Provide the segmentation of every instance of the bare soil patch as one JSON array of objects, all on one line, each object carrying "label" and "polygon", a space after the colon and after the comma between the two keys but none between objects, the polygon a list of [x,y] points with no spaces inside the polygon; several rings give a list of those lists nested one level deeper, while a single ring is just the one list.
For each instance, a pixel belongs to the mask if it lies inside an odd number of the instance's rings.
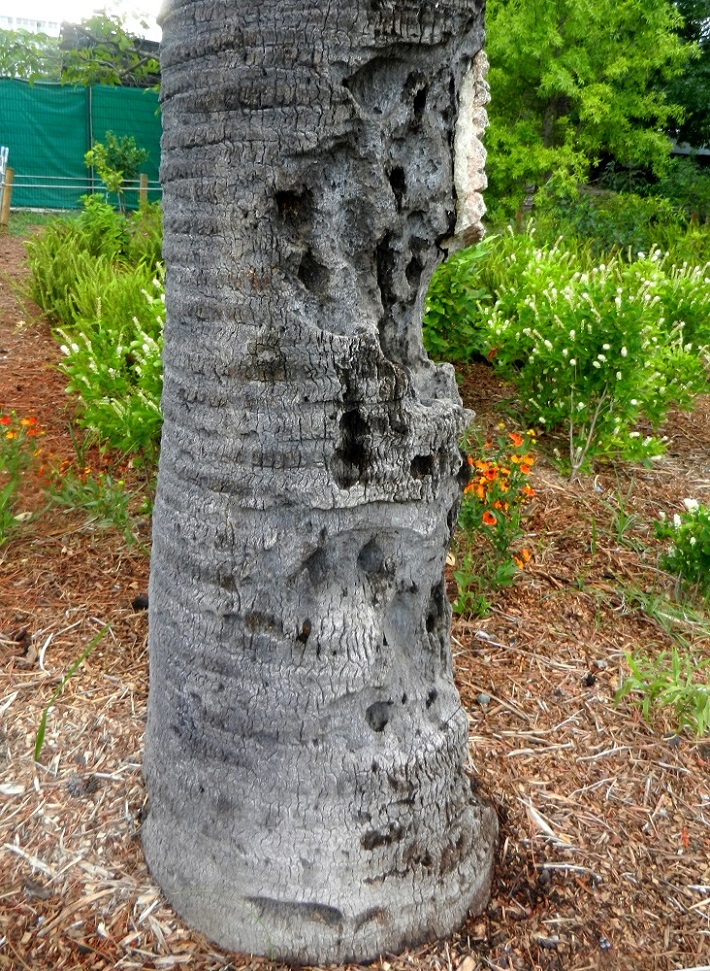
[{"label": "bare soil patch", "polygon": [[[497,599],[490,619],[455,622],[452,641],[461,696],[471,725],[471,770],[501,816],[499,859],[490,907],[449,940],[376,963],[384,971],[395,969],[561,971],[664,971],[701,966],[710,961],[710,742],[674,732],[670,716],[660,714],[647,726],[634,706],[612,703],[624,667],[624,651],[668,649],[672,644],[664,619],[641,609],[650,596],[673,593],[673,581],[659,571],[652,522],[662,510],[671,516],[687,495],[710,503],[710,397],[704,397],[693,415],[674,414],[664,430],[671,440],[668,456],[652,468],[611,467],[571,487],[545,460],[534,467],[529,543],[535,557],[517,584]],[[83,514],[54,508],[22,527],[0,551],[0,969],[270,969],[269,962],[221,952],[181,924],[147,874],[139,838],[144,795],[140,773],[147,679],[147,617],[133,602],[147,587],[148,559],[114,532],[99,531]],[[60,460],[73,456],[65,382],[55,367],[59,355],[44,318],[13,289],[23,278],[21,241],[0,238],[0,408],[33,415],[46,433],[40,447]],[[463,397],[489,429],[501,419],[494,406],[510,394],[481,363],[463,374]],[[106,624],[109,630],[51,709],[40,765],[32,758],[41,713],[72,662]],[[682,618],[672,622],[698,656],[710,656],[709,625]],[[41,490],[27,482],[26,508],[40,508]],[[619,531],[619,496],[633,520]]]}]

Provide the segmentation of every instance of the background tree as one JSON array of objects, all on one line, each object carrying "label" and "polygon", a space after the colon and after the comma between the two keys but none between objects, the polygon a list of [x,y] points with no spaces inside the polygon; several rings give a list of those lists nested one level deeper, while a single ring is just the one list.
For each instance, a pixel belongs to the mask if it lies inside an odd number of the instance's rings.
[{"label": "background tree", "polygon": [[301,963],[356,961],[449,932],[488,896],[496,816],[476,795],[467,774],[467,720],[453,683],[444,564],[468,466],[457,445],[466,421],[450,366],[430,363],[421,346],[421,309],[431,273],[456,225],[452,144],[460,92],[483,39],[481,1],[430,4],[415,0],[267,0],[260,4],[175,0],[164,7],[162,48],[164,253],[167,264],[164,419],[151,563],[150,693],[144,769],[150,804],[142,835],[149,867],[180,915],[223,946]]},{"label": "background tree", "polygon": [[0,77],[16,78],[31,81],[38,79],[59,81],[61,76],[61,57],[57,39],[41,34],[20,30],[16,31],[0,30]]},{"label": "background tree", "polygon": [[671,147],[665,131],[682,110],[669,101],[663,89],[686,65],[694,49],[678,35],[682,21],[676,8],[667,0],[562,0],[553,4],[543,0],[490,0],[487,7],[487,46],[491,67],[489,78],[491,89],[490,128],[486,141],[489,152],[488,174],[493,200],[507,199],[509,208],[519,204],[528,184],[540,185],[554,173],[582,181],[603,156],[612,158],[622,165],[660,171]]},{"label": "background tree", "polygon": [[158,44],[135,36],[126,31],[123,20],[117,15],[99,14],[82,21],[77,25],[63,24],[61,46],[63,54],[61,79],[63,83],[121,85],[136,87],[151,87],[159,84]]},{"label": "background tree", "polygon": [[158,44],[133,35],[126,31],[123,20],[115,15],[98,14],[77,24],[64,23],[60,40],[24,31],[0,31],[0,76],[20,78],[33,82],[39,80],[84,85],[98,84],[140,87],[153,87],[159,84]]},{"label": "background tree", "polygon": [[673,127],[672,134],[681,142],[686,142],[695,148],[710,144],[710,0],[676,0],[676,5],[683,18],[683,25],[678,28],[678,34],[685,41],[697,45],[697,55],[688,61],[682,73],[671,80],[667,87],[668,99],[683,106],[684,114],[680,123]]}]

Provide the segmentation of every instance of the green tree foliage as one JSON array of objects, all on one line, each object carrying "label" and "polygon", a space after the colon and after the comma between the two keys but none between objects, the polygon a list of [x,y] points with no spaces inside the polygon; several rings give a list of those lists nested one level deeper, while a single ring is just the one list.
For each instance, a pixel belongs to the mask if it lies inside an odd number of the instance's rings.
[{"label": "green tree foliage", "polygon": [[710,0],[676,0],[676,5],[684,20],[683,26],[679,30],[679,34],[685,41],[697,44],[697,56],[688,62],[682,74],[672,80],[667,87],[668,99],[682,105],[685,111],[682,121],[674,128],[673,133],[678,140],[698,147],[710,144]]},{"label": "green tree foliage", "polygon": [[159,83],[159,65],[154,46],[128,33],[120,17],[114,15],[98,14],[75,25],[64,25],[61,40],[25,31],[0,31],[0,77],[13,77],[27,80],[60,81],[67,84],[89,85],[96,84],[153,87]]},{"label": "green tree foliage", "polygon": [[148,87],[156,85],[159,80],[159,65],[153,47],[147,48],[140,39],[126,32],[122,19],[114,15],[98,14],[83,21],[66,32],[61,44],[63,50],[62,83],[87,85],[91,84],[122,85],[137,87]]},{"label": "green tree foliage", "polygon": [[0,77],[12,77],[31,81],[38,79],[59,81],[61,76],[61,56],[57,40],[46,35],[20,30],[16,31],[0,30]]},{"label": "green tree foliage", "polygon": [[626,167],[648,166],[660,172],[670,150],[665,131],[682,110],[668,100],[662,87],[682,71],[695,50],[678,35],[683,20],[670,0],[576,0],[489,0],[487,7],[487,47],[491,68],[489,78],[491,89],[488,171],[492,209],[504,200],[509,210],[518,206],[528,185],[540,185],[554,175],[582,181],[601,156],[610,156]]}]

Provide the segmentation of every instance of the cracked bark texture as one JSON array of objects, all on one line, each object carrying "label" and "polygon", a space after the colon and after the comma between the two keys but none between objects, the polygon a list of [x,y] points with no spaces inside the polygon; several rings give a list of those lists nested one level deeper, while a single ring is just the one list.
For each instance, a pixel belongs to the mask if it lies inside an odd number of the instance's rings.
[{"label": "cracked bark texture", "polygon": [[432,365],[421,348],[421,310],[430,275],[456,225],[453,148],[459,93],[482,42],[482,0],[262,0],[258,3],[169,0],[163,12],[162,58],[164,253],[167,264],[164,417],[150,590],[150,695],[144,771],[150,801],[142,836],[149,868],[180,915],[224,947],[299,963],[360,961],[451,932],[470,910],[485,905],[497,827],[494,812],[477,798],[466,774],[467,720],[453,682],[443,565],[467,470],[457,444],[466,421],[450,366]]}]

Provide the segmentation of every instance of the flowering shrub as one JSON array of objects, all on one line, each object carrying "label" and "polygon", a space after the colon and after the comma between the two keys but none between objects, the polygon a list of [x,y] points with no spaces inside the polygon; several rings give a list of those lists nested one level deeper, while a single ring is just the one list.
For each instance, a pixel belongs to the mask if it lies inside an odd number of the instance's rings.
[{"label": "flowering shrub", "polygon": [[672,543],[659,559],[662,568],[678,576],[688,583],[695,584],[706,595],[710,595],[710,508],[692,499],[684,499],[685,511],[680,514],[676,513],[670,521],[664,518],[655,524],[656,535],[660,538],[670,539]]},{"label": "flowering shrub", "polygon": [[488,608],[486,592],[504,587],[512,583],[518,571],[524,569],[531,556],[530,550],[520,545],[524,532],[522,524],[524,506],[535,494],[527,480],[535,460],[532,450],[535,439],[534,432],[512,433],[498,435],[494,441],[482,442],[474,433],[469,440],[467,448],[473,448],[477,457],[468,456],[472,476],[465,487],[459,519],[457,568],[453,573],[458,589],[458,596],[453,608],[460,614],[484,614]]},{"label": "flowering shrub", "polygon": [[15,412],[0,415],[0,547],[5,543],[11,530],[19,521],[16,512],[16,499],[22,477],[32,465],[37,452],[36,445],[33,440],[40,434],[35,417],[18,418]]},{"label": "flowering shrub", "polygon": [[[162,385],[162,331],[164,323],[164,291],[161,277],[146,280],[147,268],[140,266],[133,272],[115,277],[113,283],[114,299],[105,304],[99,301],[95,314],[77,319],[72,327],[58,327],[56,331],[65,358],[60,368],[71,378],[67,390],[77,392],[83,402],[78,420],[110,446],[127,452],[138,450],[151,453],[157,448],[162,420],[160,405]],[[130,316],[115,312],[120,303],[117,294],[123,289],[135,312]]]},{"label": "flowering shrub", "polygon": [[642,435],[635,426],[644,420],[657,428],[671,404],[690,409],[694,395],[707,386],[702,360],[686,333],[686,324],[674,311],[673,291],[684,290],[686,308],[693,308],[693,331],[702,340],[709,336],[703,316],[710,307],[710,283],[700,274],[677,268],[669,276],[657,251],[629,265],[615,258],[584,273],[576,269],[572,255],[556,247],[537,249],[517,276],[515,288],[500,285],[494,307],[480,306],[481,349],[503,375],[516,384],[525,421],[546,429],[563,428],[569,440],[569,459],[573,477],[594,456],[614,456],[630,459],[647,459],[663,453],[663,443],[654,435]]}]

